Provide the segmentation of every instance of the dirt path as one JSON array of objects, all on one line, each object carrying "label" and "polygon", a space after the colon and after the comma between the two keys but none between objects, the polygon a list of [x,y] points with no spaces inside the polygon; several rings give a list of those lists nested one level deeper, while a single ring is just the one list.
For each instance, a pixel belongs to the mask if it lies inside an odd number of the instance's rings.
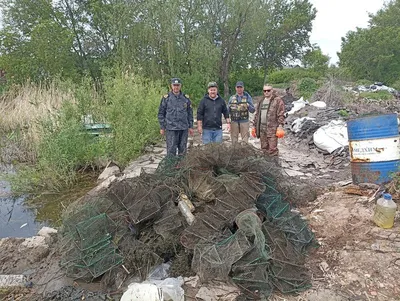
[{"label": "dirt path", "polygon": [[301,213],[307,218],[321,246],[311,252],[307,264],[313,276],[313,288],[297,297],[290,297],[280,298],[275,300],[378,300],[400,300],[400,288],[398,284],[398,278],[400,274],[400,223],[398,217],[396,225],[393,229],[386,230],[376,227],[371,220],[373,213],[374,203],[370,201],[368,197],[363,197],[345,194],[343,187],[331,187],[332,191],[322,195],[314,202],[300,209]]}]

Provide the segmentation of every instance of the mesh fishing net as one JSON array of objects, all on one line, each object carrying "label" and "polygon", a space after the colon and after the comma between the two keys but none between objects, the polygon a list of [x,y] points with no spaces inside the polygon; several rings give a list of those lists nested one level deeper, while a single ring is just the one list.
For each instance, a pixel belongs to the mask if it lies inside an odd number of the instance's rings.
[{"label": "mesh fishing net", "polygon": [[[268,296],[276,289],[284,293],[298,292],[309,287],[310,278],[304,265],[305,253],[314,242],[314,236],[301,216],[292,212],[287,197],[287,192],[280,184],[288,181],[273,160],[260,154],[257,150],[247,145],[238,144],[234,146],[219,144],[192,148],[185,158],[167,157],[162,161],[154,174],[141,173],[139,177],[114,181],[108,190],[96,196],[91,196],[69,208],[63,220],[63,265],[71,276],[77,278],[92,278],[105,274],[102,281],[109,286],[116,286],[115,279],[126,269],[133,275],[146,279],[151,268],[163,262],[171,261],[171,271],[179,271],[183,277],[196,272],[203,282],[215,279],[222,280],[232,279],[250,299],[256,298],[261,294]],[[185,218],[185,212],[181,212],[178,203],[182,201],[182,194],[187,195],[194,206],[194,222],[189,224]],[[124,270],[120,267],[123,262]]]},{"label": "mesh fishing net", "polygon": [[95,210],[92,213],[87,210],[91,207],[83,207],[82,211],[66,219],[64,223],[67,227],[64,231],[63,248],[63,257],[60,265],[66,268],[67,275],[76,278],[81,278],[87,280],[91,280],[100,276],[112,268],[121,264],[124,258],[117,252],[117,246],[113,243],[112,238],[117,236],[116,226],[110,218],[104,213],[77,222],[77,218],[81,216],[84,212],[90,216],[94,214]]}]

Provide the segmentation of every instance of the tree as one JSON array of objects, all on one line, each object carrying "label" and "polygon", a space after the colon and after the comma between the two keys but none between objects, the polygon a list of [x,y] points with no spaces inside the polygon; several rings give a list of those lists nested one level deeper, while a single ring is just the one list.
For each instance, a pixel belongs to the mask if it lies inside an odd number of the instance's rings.
[{"label": "tree", "polygon": [[4,27],[0,32],[0,64],[9,74],[13,74],[19,82],[27,78],[38,81],[56,76],[77,79],[89,75],[96,84],[101,85],[104,69],[109,77],[112,73],[110,69],[120,70],[131,69],[152,80],[161,80],[167,83],[167,77],[184,76],[189,79],[188,85],[194,85],[197,96],[209,80],[222,81],[225,96],[229,95],[229,75],[234,71],[237,75],[243,70],[264,68],[265,72],[273,68],[280,68],[290,61],[300,58],[309,42],[309,34],[312,20],[315,16],[315,11],[307,0],[134,0],[0,0],[4,17]]},{"label": "tree", "polygon": [[398,42],[400,38],[400,22],[397,16],[400,11],[400,0],[392,1],[386,5],[375,15],[370,15],[369,27],[364,29],[357,28],[357,30],[348,32],[346,37],[342,38],[342,46],[341,51],[338,55],[340,60],[340,66],[346,68],[354,77],[376,81],[383,81],[390,84],[398,80],[400,72],[400,45]]},{"label": "tree", "polygon": [[57,76],[76,77],[75,62],[75,57],[70,51],[73,39],[71,32],[66,28],[62,26],[62,14],[53,9],[50,1],[42,0],[30,1],[32,0],[22,0],[13,2],[3,3],[3,8],[4,20],[5,25],[0,32],[0,66],[7,71],[8,77],[11,81],[21,82],[27,79],[36,80],[46,80]]},{"label": "tree", "polygon": [[330,57],[326,55],[323,54],[321,50],[318,45],[314,45],[308,50],[307,50],[302,59],[302,63],[305,68],[308,68],[320,73],[324,73],[329,67],[329,63]]},{"label": "tree", "polygon": [[258,35],[256,41],[255,55],[257,65],[264,69],[265,76],[270,70],[279,69],[286,65],[291,61],[300,60],[304,52],[310,45],[309,39],[312,28],[312,22],[315,18],[316,14],[316,10],[308,0],[296,0],[292,1],[284,0],[271,0],[267,1],[263,1],[257,17],[259,24],[257,29]]},{"label": "tree", "polygon": [[220,78],[223,83],[224,93],[225,97],[229,95],[229,73],[236,50],[237,51],[239,43],[246,43],[242,36],[245,27],[249,24],[249,20],[254,12],[256,7],[256,1],[254,0],[247,1],[233,0],[226,0],[222,1],[218,0],[210,0],[207,8],[207,12],[210,16],[211,24],[211,28],[213,32],[213,38],[217,46],[220,50],[221,57],[220,62]]}]

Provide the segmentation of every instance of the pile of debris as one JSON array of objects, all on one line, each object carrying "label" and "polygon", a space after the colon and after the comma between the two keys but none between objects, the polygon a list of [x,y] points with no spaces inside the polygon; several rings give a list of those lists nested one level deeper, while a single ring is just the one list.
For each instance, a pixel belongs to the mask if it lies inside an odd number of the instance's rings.
[{"label": "pile of debris", "polygon": [[370,85],[359,85],[354,87],[352,86],[342,86],[343,90],[357,94],[361,92],[370,92],[374,93],[380,91],[386,91],[391,94],[397,99],[400,99],[400,91],[393,88],[385,85],[381,82],[375,82],[374,84]]},{"label": "pile of debris", "polygon": [[289,145],[298,145],[311,149],[315,149],[324,154],[332,154],[343,153],[343,151],[348,152],[347,130],[345,120],[353,116],[352,112],[343,107],[339,107],[335,108],[327,107],[325,103],[321,101],[317,101],[313,103],[300,99],[294,102],[294,108],[288,112],[286,119],[286,124],[289,134],[286,141]]},{"label": "pile of debris", "polygon": [[139,177],[114,181],[108,189],[94,196],[90,194],[69,207],[63,218],[62,237],[62,265],[70,277],[91,281],[102,276],[101,281],[107,290],[118,289],[133,279],[144,280],[154,273],[154,268],[168,264],[168,271],[163,270],[163,278],[170,277],[198,275],[202,282],[214,280],[225,281],[232,280],[242,291],[248,300],[270,295],[276,290],[285,293],[294,293],[310,288],[310,277],[304,265],[306,253],[309,247],[316,245],[314,235],[302,217],[290,207],[288,180],[275,162],[248,145],[228,145],[222,144],[196,147],[184,158],[167,158],[163,160],[154,174],[142,173]]},{"label": "pile of debris", "polygon": [[385,85],[381,82],[375,82],[374,84],[370,85],[359,85],[355,87],[352,88],[352,91],[359,92],[371,92],[386,91],[390,93],[395,93],[397,92],[395,88],[389,87]]},{"label": "pile of debris", "polygon": [[[356,118],[391,113],[400,112],[400,105],[396,99],[375,101],[366,99],[355,99],[351,102],[346,101],[346,92],[336,81],[330,80],[313,95],[310,102],[301,98],[292,102],[292,108],[287,110],[286,125],[289,134],[286,140],[289,145],[294,145],[310,149],[314,149],[325,155],[348,157],[349,150],[348,145],[346,120]],[[394,89],[389,88],[379,83],[377,83],[367,88],[372,91],[386,90],[394,94]],[[365,91],[361,88],[356,91]]]}]

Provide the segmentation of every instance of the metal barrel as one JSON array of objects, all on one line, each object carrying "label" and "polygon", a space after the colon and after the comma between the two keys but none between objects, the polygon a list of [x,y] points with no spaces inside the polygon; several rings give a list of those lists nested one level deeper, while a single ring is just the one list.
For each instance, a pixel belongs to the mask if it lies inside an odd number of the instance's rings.
[{"label": "metal barrel", "polygon": [[354,184],[365,183],[371,183],[380,184],[388,182],[392,179],[393,173],[397,172],[399,168],[400,157],[398,121],[397,114],[384,114],[386,115],[373,116],[351,120],[347,122],[347,127],[350,151],[352,179]]}]

